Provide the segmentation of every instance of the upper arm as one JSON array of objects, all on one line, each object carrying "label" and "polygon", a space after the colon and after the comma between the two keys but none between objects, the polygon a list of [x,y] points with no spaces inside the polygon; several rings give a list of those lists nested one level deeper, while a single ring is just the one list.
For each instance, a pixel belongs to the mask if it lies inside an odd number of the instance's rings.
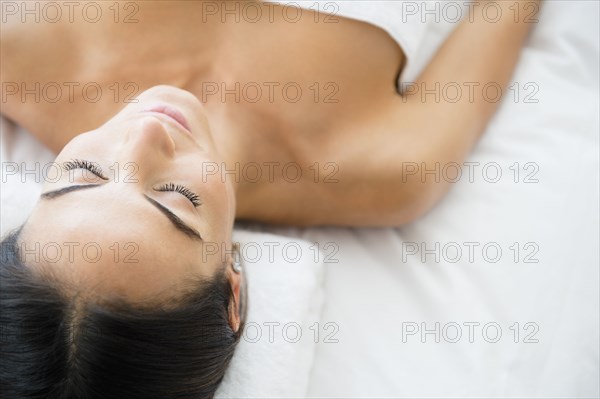
[{"label": "upper arm", "polygon": [[335,126],[335,131],[324,134],[319,142],[307,147],[311,150],[304,153],[285,171],[282,167],[274,173],[275,179],[252,187],[238,195],[238,218],[258,220],[269,223],[309,226],[320,225],[359,226],[399,226],[413,221],[429,209],[434,202],[430,185],[422,181],[414,170],[415,166],[436,158],[435,147],[427,143],[425,129],[414,116],[410,105],[402,103],[398,95],[394,94],[373,104],[372,109],[349,116]]}]

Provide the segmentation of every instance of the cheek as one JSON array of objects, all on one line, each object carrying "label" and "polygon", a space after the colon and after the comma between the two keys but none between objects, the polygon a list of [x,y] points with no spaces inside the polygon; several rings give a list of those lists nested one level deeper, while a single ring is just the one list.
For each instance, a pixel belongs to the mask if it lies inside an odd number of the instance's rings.
[{"label": "cheek", "polygon": [[204,182],[202,185],[202,191],[206,197],[204,202],[208,205],[220,215],[228,221],[230,220],[232,211],[235,207],[235,199],[231,182],[228,180],[233,177],[229,176],[225,177],[217,174],[212,176],[204,177]]},{"label": "cheek", "polygon": [[226,241],[230,238],[235,216],[235,197],[233,187],[230,180],[236,177],[232,174],[224,175],[220,173],[205,175],[201,177],[201,192],[203,195],[203,215],[212,227],[214,232],[214,237],[218,237],[218,241]]}]

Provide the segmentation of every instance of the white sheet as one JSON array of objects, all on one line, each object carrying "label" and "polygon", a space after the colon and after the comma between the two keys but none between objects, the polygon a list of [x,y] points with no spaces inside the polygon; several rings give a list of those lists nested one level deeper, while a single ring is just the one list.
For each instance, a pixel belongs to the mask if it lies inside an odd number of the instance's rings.
[{"label": "white sheet", "polygon": [[[441,203],[424,218],[402,229],[280,229],[276,232],[339,246],[338,263],[326,265],[326,301],[323,320],[336,322],[340,327],[338,344],[319,345],[309,393],[315,397],[599,397],[599,180],[598,1],[545,1],[539,18],[540,22],[527,45],[514,78],[525,95],[524,84],[532,82],[539,86],[538,104],[505,101],[469,161],[481,163],[472,184],[465,176]],[[418,61],[423,66],[451,26],[432,25]],[[428,250],[440,243],[439,264],[430,253],[423,262],[419,255],[410,255],[413,243],[425,243]],[[488,183],[482,178],[481,169],[495,161],[504,173],[498,183]],[[503,333],[498,343],[488,343],[481,334],[485,323],[498,323]],[[504,251],[496,264],[483,258],[481,248],[487,243],[496,243]],[[410,328],[423,322],[428,330],[440,323],[440,342],[436,344],[434,334],[407,335]],[[522,167],[527,162],[538,164],[537,183],[523,184],[526,175],[536,169]],[[465,242],[480,242],[471,264]],[[535,249],[525,243],[537,245],[536,263],[524,263],[524,257]],[[514,183],[511,165],[521,163],[520,183]],[[453,264],[453,243],[463,249],[462,259]],[[471,344],[466,323],[478,323]],[[540,330],[530,337],[539,343],[524,343],[527,334],[538,326]],[[456,322],[462,329],[462,338],[454,344],[455,326]],[[494,340],[495,324],[489,324],[486,339]],[[514,261],[513,243],[519,242],[519,262]],[[514,343],[516,323],[520,334]],[[495,178],[490,166],[488,180]]]},{"label": "white sheet", "polygon": [[[532,92],[523,86],[530,82],[537,83],[539,104],[505,101],[469,161],[480,163],[472,183],[465,177],[455,184],[448,196],[423,219],[401,229],[270,229],[277,233],[319,243],[325,257],[326,302],[320,322],[321,331],[308,392],[312,397],[599,397],[599,220],[598,60],[599,56],[598,3],[594,1],[545,1],[539,23],[527,46],[514,78],[522,96]],[[416,62],[422,66],[452,26],[432,24]],[[488,183],[482,176],[481,169],[495,161],[503,171],[498,183]],[[410,251],[416,243],[432,248],[440,244],[440,262],[429,253],[424,260]],[[433,328],[440,322],[440,343],[435,342],[435,335],[407,334],[411,326]],[[480,249],[491,242],[489,257],[495,244],[503,250],[496,264],[484,258]],[[534,176],[538,183],[522,183],[533,168],[522,168],[528,161],[540,168]],[[327,321],[340,327],[332,337],[340,342],[332,343],[324,338],[334,330],[322,330]],[[472,263],[468,255],[468,243],[479,243]],[[463,251],[461,261],[450,262],[457,244]],[[537,244],[536,263],[523,262]],[[2,212],[3,230],[10,217],[16,208]],[[260,397],[276,396],[278,391],[263,387]],[[517,161],[521,166],[517,184],[511,166]],[[501,327],[502,335],[497,343],[486,342],[495,338],[495,326]],[[463,334],[457,343],[451,343],[458,324]],[[472,323],[475,333],[470,343],[467,323]],[[519,249],[518,263],[514,259],[514,242]],[[483,337],[482,327],[488,323],[488,331]],[[25,193],[25,204],[33,193]],[[487,179],[494,178],[491,167]],[[525,343],[526,338],[540,342]],[[520,332],[515,343],[515,329]]]}]

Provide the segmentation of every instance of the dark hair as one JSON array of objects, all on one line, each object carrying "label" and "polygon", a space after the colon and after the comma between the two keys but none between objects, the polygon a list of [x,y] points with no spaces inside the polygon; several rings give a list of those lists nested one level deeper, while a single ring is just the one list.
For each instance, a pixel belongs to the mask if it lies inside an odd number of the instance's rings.
[{"label": "dark hair", "polygon": [[231,328],[228,321],[228,309],[232,296],[231,288],[222,271],[212,280],[199,280],[194,289],[177,300],[177,305],[168,309],[161,307],[137,307],[120,300],[113,300],[107,303],[84,303],[81,308],[75,306],[74,298],[66,295],[59,283],[23,264],[20,259],[17,230],[0,243],[1,264],[0,271],[0,398],[49,398],[54,399],[121,398],[209,398],[213,396],[224,375],[241,335],[243,324],[236,333]]}]

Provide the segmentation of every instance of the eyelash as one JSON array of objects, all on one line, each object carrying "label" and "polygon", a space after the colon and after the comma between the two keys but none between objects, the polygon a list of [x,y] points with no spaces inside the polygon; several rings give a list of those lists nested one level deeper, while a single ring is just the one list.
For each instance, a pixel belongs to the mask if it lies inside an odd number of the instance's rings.
[{"label": "eyelash", "polygon": [[[76,159],[64,163],[63,168],[67,171],[79,169],[85,169],[102,179],[107,180],[107,178],[103,175],[102,170],[99,166],[89,161]],[[182,185],[171,183],[167,183],[155,190],[164,192],[169,191],[178,192],[184,196],[196,207],[200,206],[201,204],[199,196],[186,187]]]},{"label": "eyelash", "polygon": [[66,162],[62,165],[64,170],[69,171],[79,169],[85,169],[89,171],[98,177],[104,180],[108,180],[103,174],[102,169],[97,165],[91,162],[84,160],[75,159]]},{"label": "eyelash", "polygon": [[196,207],[200,206],[201,204],[199,196],[194,193],[186,187],[182,185],[172,183],[168,183],[155,190],[159,191],[172,191],[180,193],[184,196]]}]

